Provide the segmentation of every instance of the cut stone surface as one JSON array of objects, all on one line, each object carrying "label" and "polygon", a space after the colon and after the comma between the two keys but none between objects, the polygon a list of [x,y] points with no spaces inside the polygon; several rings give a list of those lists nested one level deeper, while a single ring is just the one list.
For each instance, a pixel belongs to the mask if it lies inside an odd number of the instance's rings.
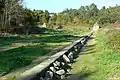
[{"label": "cut stone surface", "polygon": [[73,53],[71,51],[68,55],[68,58],[71,60],[69,61],[73,61]]},{"label": "cut stone surface", "polygon": [[61,75],[65,74],[65,71],[62,69],[58,71],[57,70],[56,74]]},{"label": "cut stone surface", "polygon": [[67,62],[70,63],[70,62],[69,58],[65,55],[63,55],[63,59]]}]

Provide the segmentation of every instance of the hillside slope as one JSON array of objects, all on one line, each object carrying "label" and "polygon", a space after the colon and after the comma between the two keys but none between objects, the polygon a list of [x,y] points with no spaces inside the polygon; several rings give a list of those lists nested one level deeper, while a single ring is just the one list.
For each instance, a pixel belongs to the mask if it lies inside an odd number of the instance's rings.
[{"label": "hillside slope", "polygon": [[96,37],[94,37],[88,41],[86,45],[84,47],[80,54],[82,54],[77,58],[75,63],[73,63],[72,68],[72,70],[68,73],[72,75],[69,78],[68,76],[68,80],[120,80],[120,29],[110,28],[106,27],[108,28],[103,28],[97,33]]}]

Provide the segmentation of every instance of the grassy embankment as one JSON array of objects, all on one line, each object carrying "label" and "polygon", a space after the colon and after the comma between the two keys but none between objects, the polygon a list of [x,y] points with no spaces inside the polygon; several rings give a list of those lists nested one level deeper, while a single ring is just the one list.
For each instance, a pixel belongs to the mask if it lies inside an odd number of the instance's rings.
[{"label": "grassy embankment", "polygon": [[73,74],[70,78],[69,80],[120,80],[120,29],[116,29],[113,27],[112,26],[110,30],[110,28],[105,28],[107,29],[102,28],[98,33],[95,38],[90,40],[85,46],[82,51],[80,56],[76,59],[77,63],[76,61],[72,66],[73,69],[69,72]]},{"label": "grassy embankment", "polygon": [[[80,35],[81,35],[87,32],[88,32],[88,28],[77,26],[78,27],[74,26],[65,26],[63,30],[61,31],[54,30],[48,29],[43,32],[44,33],[38,34],[32,34],[28,36],[24,35],[21,36],[23,37],[0,37],[0,51],[1,49],[0,54],[0,74],[3,75],[1,74],[6,74],[16,70],[17,69],[24,67],[28,65],[32,64],[33,60],[34,60],[38,58],[42,58],[40,57],[44,56],[53,50],[57,49],[57,47],[64,46],[69,44],[76,39],[80,39],[79,38],[75,36]],[[10,49],[6,51],[2,51],[2,49],[5,49],[3,48],[8,49]],[[39,63],[39,59],[37,63],[34,64],[38,64]],[[11,47],[14,47],[12,50]]]}]

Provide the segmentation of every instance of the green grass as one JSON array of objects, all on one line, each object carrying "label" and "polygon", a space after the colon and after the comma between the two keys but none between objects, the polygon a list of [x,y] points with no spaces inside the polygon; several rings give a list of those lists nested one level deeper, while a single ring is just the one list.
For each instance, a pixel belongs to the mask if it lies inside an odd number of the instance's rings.
[{"label": "green grass", "polygon": [[[120,52],[120,30],[118,29],[112,29],[114,30],[110,30],[105,34],[107,35],[106,39],[107,39],[107,43],[105,43],[109,45],[110,46],[108,47],[116,50],[119,50]],[[107,33],[108,33],[109,34],[107,34]]]},{"label": "green grass", "polygon": [[[78,62],[73,63],[72,67],[73,69],[69,72],[73,74],[73,75],[70,80],[100,80],[120,80],[120,53],[119,49],[120,51],[119,45],[120,39],[119,34],[120,36],[120,30],[117,30],[113,28],[111,31],[109,28],[109,31],[105,33],[104,32],[103,33],[104,29],[101,29],[98,33],[93,41],[88,42],[85,46],[85,50],[81,52],[83,54],[79,56],[76,60]],[[94,42],[95,39],[95,44],[93,44]]]},{"label": "green grass", "polygon": [[[75,35],[81,35],[87,32],[89,30],[86,28],[80,27],[80,26],[74,29],[73,28],[73,26],[66,26],[68,27],[66,27],[61,31],[49,29],[46,29],[43,33],[39,34],[33,34],[26,36],[28,35],[21,35],[21,37],[0,37],[0,48],[1,50],[3,46],[4,47],[9,49],[11,50],[4,51],[1,51],[0,54],[0,74],[5,74],[9,73],[18,69],[26,66],[33,63],[32,62],[32,61],[40,57],[44,56],[51,51],[56,49],[56,48],[60,46],[64,46],[69,44],[73,41],[77,39],[79,39],[79,37]],[[12,47],[14,46],[16,48],[10,49]],[[74,30],[68,30],[72,28]],[[16,43],[19,43],[17,46]],[[20,43],[21,45],[21,46],[19,45]]]},{"label": "green grass", "polygon": [[[119,37],[120,33],[120,30],[112,29],[114,30],[109,30],[105,35],[104,33],[103,35],[102,30],[97,37],[97,39],[96,39],[99,43],[99,45],[97,47],[97,51],[99,51],[98,53],[94,55],[95,57],[96,62],[98,69],[100,72],[97,73],[101,75],[97,75],[100,76],[101,80],[103,80],[107,78],[112,78],[112,76],[114,77],[115,75],[119,75],[119,80],[120,78],[120,53],[118,50],[117,52],[119,45],[117,45],[116,46],[116,42],[117,42],[117,44],[119,44],[120,40],[120,35]],[[113,42],[113,40],[117,41],[115,42]]]}]

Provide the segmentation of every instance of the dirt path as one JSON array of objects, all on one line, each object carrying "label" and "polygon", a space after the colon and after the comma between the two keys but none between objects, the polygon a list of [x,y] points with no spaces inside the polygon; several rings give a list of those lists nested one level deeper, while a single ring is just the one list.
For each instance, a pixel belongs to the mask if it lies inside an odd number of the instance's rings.
[{"label": "dirt path", "polygon": [[[94,74],[96,70],[95,61],[93,57],[91,56],[97,51],[95,50],[96,42],[94,38],[93,38],[89,40],[86,45],[85,45],[80,53],[80,55],[76,60],[76,62],[72,64],[72,70],[68,73],[72,75],[67,79],[69,80],[94,80],[93,76],[91,75]],[[89,79],[88,78],[89,76]]]}]

